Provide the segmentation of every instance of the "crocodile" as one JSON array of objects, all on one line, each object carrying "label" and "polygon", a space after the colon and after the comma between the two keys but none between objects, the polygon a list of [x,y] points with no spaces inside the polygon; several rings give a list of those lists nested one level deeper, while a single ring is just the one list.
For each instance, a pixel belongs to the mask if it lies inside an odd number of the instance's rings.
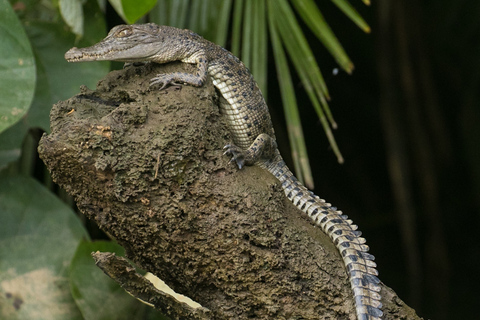
[{"label": "crocodile", "polygon": [[289,169],[278,151],[275,135],[268,108],[260,89],[246,66],[235,56],[227,50],[205,39],[190,30],[148,23],[135,25],[120,25],[113,28],[103,40],[92,46],[84,48],[71,48],[65,55],[65,59],[70,62],[110,60],[124,62],[128,64],[147,63],[165,63],[175,61],[193,64],[197,67],[195,74],[179,72],[157,75],[151,79],[150,86],[159,86],[161,90],[170,85],[186,84],[198,87],[204,85],[209,75],[220,94],[219,106],[221,114],[226,120],[233,142],[225,146],[224,153],[232,157],[239,169],[245,166],[257,165],[273,174],[280,182],[286,196],[299,209],[308,215],[332,240],[342,256],[353,292],[357,320],[378,320],[383,316],[379,281],[373,254],[368,253],[369,249],[357,226],[341,211],[316,195],[300,183]]}]

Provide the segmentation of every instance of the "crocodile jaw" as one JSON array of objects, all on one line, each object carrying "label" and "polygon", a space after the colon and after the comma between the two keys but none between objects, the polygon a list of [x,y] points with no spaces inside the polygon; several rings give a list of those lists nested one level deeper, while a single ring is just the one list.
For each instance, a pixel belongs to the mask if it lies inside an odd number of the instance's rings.
[{"label": "crocodile jaw", "polygon": [[104,40],[92,46],[84,48],[80,48],[74,47],[65,53],[65,59],[70,62],[97,61],[110,61],[133,62],[144,61],[156,55],[161,48],[162,44],[158,37],[158,26],[150,24],[144,25],[120,25],[113,28]]},{"label": "crocodile jaw", "polygon": [[156,53],[148,54],[140,54],[136,57],[131,53],[136,52],[136,53],[144,51],[140,46],[134,46],[119,48],[120,47],[102,45],[102,43],[97,43],[99,44],[93,46],[84,48],[80,48],[74,47],[65,53],[65,59],[69,62],[99,61],[113,61],[130,62],[145,61]]}]

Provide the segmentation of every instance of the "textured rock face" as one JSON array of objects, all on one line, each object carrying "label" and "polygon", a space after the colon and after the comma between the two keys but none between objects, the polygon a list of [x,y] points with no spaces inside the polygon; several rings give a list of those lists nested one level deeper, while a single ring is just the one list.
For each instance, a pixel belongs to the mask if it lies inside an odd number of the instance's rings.
[{"label": "textured rock face", "polygon": [[[51,113],[51,133],[42,138],[39,150],[55,181],[73,195],[80,210],[125,247],[128,257],[140,267],[158,276],[178,292],[188,295],[212,311],[215,319],[355,319],[353,299],[341,258],[331,240],[305,218],[286,198],[274,177],[259,167],[248,167],[239,171],[222,152],[223,146],[229,142],[230,136],[218,112],[216,91],[210,83],[200,88],[172,87],[160,92],[149,88],[149,81],[154,75],[184,69],[191,72],[191,66],[175,63],[162,66],[151,65],[112,72],[99,82],[96,92],[83,87],[80,94],[55,105]],[[385,312],[390,308],[385,301]]]}]

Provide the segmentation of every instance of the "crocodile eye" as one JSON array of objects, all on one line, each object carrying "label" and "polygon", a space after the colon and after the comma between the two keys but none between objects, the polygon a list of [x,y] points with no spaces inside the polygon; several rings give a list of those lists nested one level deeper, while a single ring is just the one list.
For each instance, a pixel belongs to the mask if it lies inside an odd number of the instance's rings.
[{"label": "crocodile eye", "polygon": [[120,38],[125,37],[126,37],[132,34],[132,30],[130,28],[126,28],[121,30],[115,35]]}]

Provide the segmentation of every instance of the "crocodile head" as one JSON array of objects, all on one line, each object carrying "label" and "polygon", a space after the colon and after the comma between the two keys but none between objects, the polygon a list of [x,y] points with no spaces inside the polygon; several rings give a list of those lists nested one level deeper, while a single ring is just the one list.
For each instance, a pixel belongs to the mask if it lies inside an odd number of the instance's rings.
[{"label": "crocodile head", "polygon": [[[83,48],[71,48],[65,55],[65,59],[70,62],[95,61],[103,61],[107,60],[112,61],[130,62],[149,61],[161,62],[161,63],[175,60],[176,52],[178,49],[173,40],[178,33],[185,31],[176,28],[165,26],[159,26],[150,22],[149,24],[129,25],[121,25],[114,27],[104,39],[98,43],[92,46]],[[162,62],[158,57],[163,57]]]}]

